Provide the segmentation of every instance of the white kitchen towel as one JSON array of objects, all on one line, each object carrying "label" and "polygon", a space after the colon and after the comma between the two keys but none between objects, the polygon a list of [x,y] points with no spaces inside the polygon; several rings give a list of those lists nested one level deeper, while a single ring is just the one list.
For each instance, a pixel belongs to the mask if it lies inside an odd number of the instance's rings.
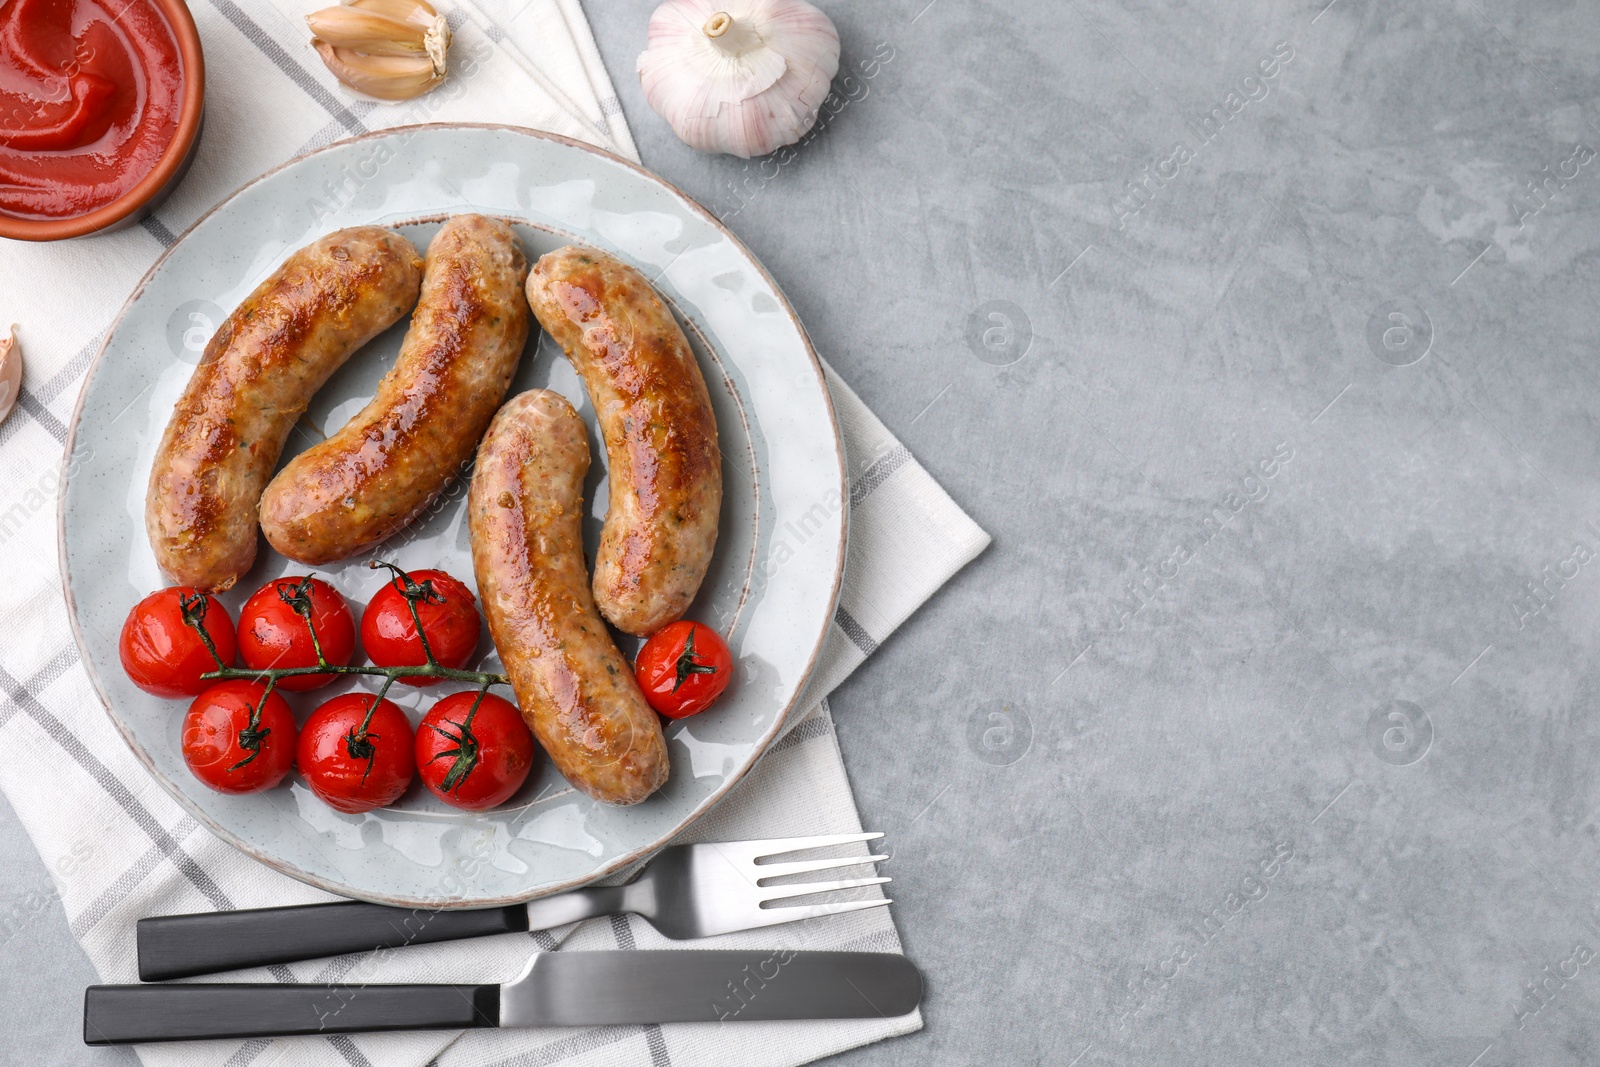
[{"label": "white kitchen towel", "polygon": [[[105,981],[135,981],[134,922],[142,915],[306,902],[330,898],[250,860],[206,832],[149,777],[113,730],[85,676],[67,626],[55,549],[55,507],[66,421],[93,354],[127,293],[174,236],[233,188],[299,152],[371,129],[424,121],[488,121],[536,127],[578,138],[638,158],[577,0],[537,0],[504,8],[460,0],[449,12],[456,34],[452,81],[420,101],[393,106],[354,100],[337,85],[307,46],[302,15],[318,2],[193,0],[208,62],[208,122],[190,177],[155,217],[119,234],[54,245],[4,244],[0,321],[18,321],[29,372],[18,408],[0,428],[0,546],[12,568],[0,589],[0,738],[13,756],[0,771],[0,784],[51,872],[73,932]],[[860,826],[823,697],[988,540],[858,399],[829,373],[850,460],[851,540],[840,607],[809,691],[810,708],[736,791],[688,836],[700,840],[854,831]],[[839,1023],[689,1025],[307,1038],[140,1047],[150,1065],[314,1065],[649,1064],[793,1065],[921,1026],[919,1014],[897,1019]],[[517,974],[531,949],[673,947],[641,921],[618,918],[565,929],[305,963],[230,976],[239,980],[341,982],[500,981]],[[715,945],[900,950],[887,908],[717,939]]]}]

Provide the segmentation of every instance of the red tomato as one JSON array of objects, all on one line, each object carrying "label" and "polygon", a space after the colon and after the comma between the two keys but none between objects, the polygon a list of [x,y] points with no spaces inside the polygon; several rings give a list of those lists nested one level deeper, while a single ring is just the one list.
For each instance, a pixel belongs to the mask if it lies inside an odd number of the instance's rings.
[{"label": "red tomato", "polygon": [[486,810],[505,802],[521,787],[530,772],[535,754],[534,740],[517,707],[503,698],[486,694],[478,702],[478,693],[469,691],[445,696],[428,712],[416,734],[415,754],[417,766],[426,787],[447,804],[469,810]]},{"label": "red tomato", "polygon": [[[181,745],[183,757],[191,772],[208,787],[226,794],[245,794],[272,788],[284,779],[295,759],[296,722],[288,705],[276,692],[268,693],[265,685],[245,679],[216,682],[194,699],[183,721]],[[252,721],[259,707],[259,717]]]},{"label": "red tomato", "polygon": [[224,665],[233,666],[236,654],[235,627],[226,609],[217,599],[188,587],[172,587],[148,595],[131,610],[120,633],[119,652],[123,668],[135,685],[148,692],[163,697],[195,696],[214,683],[199,676],[218,667],[198,630],[185,622],[185,601],[191,618],[204,627]]},{"label": "red tomato", "polygon": [[[273,580],[253,594],[241,609],[238,637],[239,653],[245,665],[252,669],[310,667],[318,665],[316,650],[307,621],[300,611],[308,612],[327,664],[347,666],[355,648],[355,628],[352,614],[340,594],[324,581],[310,577],[286,577]],[[336,677],[330,673],[283,677],[276,683],[279,690],[302,691],[325,685]]]},{"label": "red tomato", "polygon": [[[479,642],[480,618],[473,593],[461,582],[440,570],[422,570],[408,574],[396,567],[375,561],[372,566],[388,566],[395,576],[376,593],[364,611],[361,622],[361,641],[372,663],[385,667],[424,665],[426,657],[407,599],[414,599],[428,648],[441,666],[459,669],[470,663]],[[436,684],[444,679],[411,676],[398,679],[407,684],[423,686]]]},{"label": "red tomato", "polygon": [[405,792],[414,774],[413,731],[404,713],[393,702],[360,692],[333,697],[314,710],[300,731],[296,758],[299,769],[316,796],[338,811],[355,814],[391,804]]},{"label": "red tomato", "polygon": [[674,719],[687,717],[706,710],[726,688],[732,676],[732,657],[727,645],[715,631],[696,622],[680,621],[668,625],[649,638],[639,653],[636,663],[637,679],[650,705],[661,714]]}]

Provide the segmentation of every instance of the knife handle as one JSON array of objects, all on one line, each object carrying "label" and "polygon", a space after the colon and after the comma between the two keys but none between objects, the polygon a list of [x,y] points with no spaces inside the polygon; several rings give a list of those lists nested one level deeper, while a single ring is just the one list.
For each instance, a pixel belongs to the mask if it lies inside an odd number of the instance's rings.
[{"label": "knife handle", "polygon": [[529,930],[527,905],[477,910],[415,910],[355,902],[332,903],[141,918],[136,933],[139,975],[142,981],[157,981],[328,956]]},{"label": "knife handle", "polygon": [[87,988],[84,1005],[84,1040],[87,1045],[107,1045],[143,1042],[404,1030],[459,1029],[499,1026],[499,985],[395,985],[175,984],[171,985],[98,985]]}]

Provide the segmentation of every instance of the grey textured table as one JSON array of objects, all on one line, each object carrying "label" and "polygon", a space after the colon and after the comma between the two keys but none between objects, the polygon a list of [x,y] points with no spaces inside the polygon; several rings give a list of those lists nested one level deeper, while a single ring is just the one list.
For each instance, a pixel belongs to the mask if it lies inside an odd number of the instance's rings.
[{"label": "grey textured table", "polygon": [[[770,267],[830,360],[996,542],[869,661],[832,701],[864,822],[890,832],[897,922],[929,985],[924,1032],[838,1058],[848,1065],[917,1063],[1581,1065],[1600,1060],[1600,843],[1595,649],[1600,639],[1600,372],[1596,372],[1600,9],[1552,2],[1339,0],[1125,4],[1102,0],[831,2],[852,74],[822,132],[780,165],[698,157],[644,107],[631,73],[652,0],[606,0],[589,8],[646,162],[718,212]],[[4,1063],[112,1064],[126,1057],[77,1045],[77,992],[92,976],[10,812],[0,819]]]}]

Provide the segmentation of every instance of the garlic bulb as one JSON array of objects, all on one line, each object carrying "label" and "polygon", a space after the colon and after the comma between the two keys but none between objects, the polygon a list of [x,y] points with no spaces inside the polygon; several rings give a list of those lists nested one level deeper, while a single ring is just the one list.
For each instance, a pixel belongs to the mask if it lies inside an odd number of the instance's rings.
[{"label": "garlic bulb", "polygon": [[7,337],[0,339],[0,422],[3,422],[15,406],[21,390],[23,378],[23,366],[22,353],[16,338],[17,325],[13,324]]},{"label": "garlic bulb", "polygon": [[666,0],[650,18],[647,49],[639,56],[637,67],[646,100],[690,147],[748,158],[764,155],[800,139],[813,125],[839,66],[840,41],[829,16],[803,0]]},{"label": "garlic bulb", "polygon": [[451,38],[448,22],[425,0],[348,0],[343,4],[313,13],[306,18],[314,36],[312,43],[328,68],[345,86],[382,100],[406,100],[428,91],[442,83],[448,71],[447,56]]}]

